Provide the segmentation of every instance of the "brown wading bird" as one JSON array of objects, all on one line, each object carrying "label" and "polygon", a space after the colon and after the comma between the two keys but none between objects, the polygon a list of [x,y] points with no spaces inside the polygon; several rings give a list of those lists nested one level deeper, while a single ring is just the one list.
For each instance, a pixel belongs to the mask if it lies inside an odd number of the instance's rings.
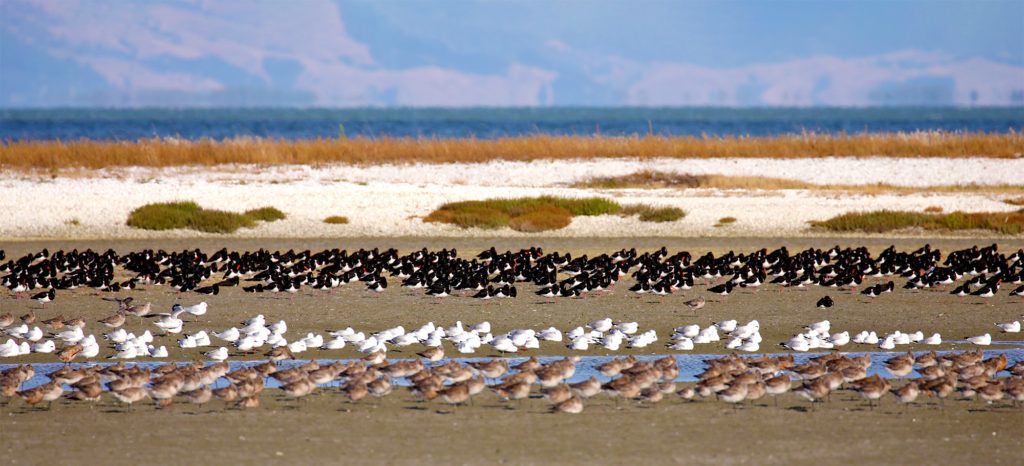
[{"label": "brown wading bird", "polygon": [[850,384],[852,388],[860,394],[864,398],[868,400],[870,409],[874,409],[873,401],[878,400],[891,389],[891,383],[887,380],[882,378],[877,374],[871,377],[862,379]]},{"label": "brown wading bird", "polygon": [[286,359],[295,359],[295,356],[287,346],[282,346],[271,349],[266,355],[271,361],[278,361]]},{"label": "brown wading bird", "polygon": [[240,399],[236,404],[236,407],[243,408],[243,409],[258,408],[260,405],[260,401],[258,397],[254,396],[251,396]]},{"label": "brown wading bird", "polygon": [[540,365],[539,359],[535,356],[532,356],[528,359],[520,363],[513,367],[513,369],[520,372],[531,371],[537,369]]},{"label": "brown wading bird", "polygon": [[470,399],[469,389],[467,384],[463,383],[457,383],[439,391],[437,399],[449,405],[457,407]]},{"label": "brown wading bird", "polygon": [[124,306],[124,309],[120,312],[133,315],[137,317],[145,317],[149,315],[152,311],[152,306],[150,302],[146,302],[144,305],[138,306]]},{"label": "brown wading bird", "polygon": [[135,404],[144,399],[150,397],[150,392],[145,391],[145,388],[137,387],[129,387],[122,390],[111,390],[111,394],[124,404],[128,405],[128,411],[130,411]]},{"label": "brown wading bird", "polygon": [[64,321],[67,319],[61,314],[60,314],[55,317],[42,321],[42,323],[53,330],[61,330],[65,325]]},{"label": "brown wading bird", "polygon": [[426,359],[431,362],[435,362],[439,361],[444,358],[444,351],[442,347],[438,346],[439,347],[429,347],[421,352],[417,353],[417,355]]},{"label": "brown wading bird", "polygon": [[704,307],[706,303],[706,299],[702,296],[698,296],[700,297],[684,302],[684,303],[689,309],[695,313],[698,310]]},{"label": "brown wading bird", "polygon": [[124,324],[126,320],[126,316],[121,311],[115,314],[104,318],[99,320],[98,322],[110,328],[119,328]]},{"label": "brown wading bird", "polygon": [[576,397],[574,397],[552,406],[552,412],[559,412],[571,414],[577,414],[582,412],[584,407],[582,400]]},{"label": "brown wading bird", "polygon": [[57,355],[60,360],[65,363],[69,363],[82,352],[84,348],[81,344],[77,344],[69,346],[62,349]]}]

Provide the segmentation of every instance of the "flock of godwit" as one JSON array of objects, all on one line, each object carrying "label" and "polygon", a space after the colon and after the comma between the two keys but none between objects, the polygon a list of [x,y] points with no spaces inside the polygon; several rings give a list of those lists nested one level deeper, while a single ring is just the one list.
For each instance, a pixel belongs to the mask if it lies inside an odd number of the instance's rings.
[{"label": "flock of godwit", "polygon": [[[455,361],[431,365],[437,354],[427,351],[419,359],[388,362],[383,352],[375,352],[358,361],[323,364],[311,362],[282,370],[274,360],[230,371],[227,362],[212,363],[166,364],[153,369],[126,366],[123,362],[106,366],[67,366],[46,375],[50,382],[20,392],[21,385],[36,374],[32,365],[21,365],[0,372],[0,396],[6,400],[19,395],[29,406],[65,399],[93,403],[100,402],[105,393],[130,407],[148,398],[163,409],[177,400],[202,406],[216,398],[243,408],[258,408],[267,377],[277,380],[284,398],[297,399],[319,392],[339,393],[352,403],[368,397],[384,397],[394,392],[396,380],[403,379],[409,393],[416,399],[463,406],[489,388],[499,400],[517,403],[540,394],[556,412],[582,413],[584,401],[603,393],[617,400],[634,400],[648,404],[659,403],[668,394],[687,400],[714,399],[735,405],[772,395],[778,405],[778,397],[792,391],[813,404],[830,398],[831,393],[844,389],[854,391],[873,405],[890,391],[901,404],[913,404],[922,394],[944,400],[955,394],[956,399],[981,399],[990,403],[1008,399],[1015,407],[1024,402],[1024,361],[1008,367],[1005,354],[983,360],[982,352],[901,354],[886,360],[884,369],[893,377],[903,378],[916,369],[921,376],[894,389],[891,381],[878,375],[866,376],[872,363],[869,356],[853,357],[833,352],[794,366],[793,356],[748,358],[731,355],[706,361],[707,367],[694,383],[676,383],[679,371],[675,357],[639,360],[634,356],[614,359],[596,367],[609,380],[603,383],[595,376],[577,383],[566,383],[576,372],[577,356],[542,364],[535,356],[510,367],[508,359],[500,358],[463,364]],[[222,377],[228,384],[220,388],[212,388]],[[995,377],[1000,371],[1008,371],[1009,377]]]}]

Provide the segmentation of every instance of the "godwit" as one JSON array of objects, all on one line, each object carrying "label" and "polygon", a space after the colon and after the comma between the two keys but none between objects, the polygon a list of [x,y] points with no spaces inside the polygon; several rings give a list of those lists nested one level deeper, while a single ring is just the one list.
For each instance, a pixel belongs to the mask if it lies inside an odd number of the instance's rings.
[{"label": "godwit", "polygon": [[496,379],[504,375],[508,370],[508,361],[505,359],[494,359],[494,360],[478,362],[471,362],[469,365],[475,369],[487,379]]},{"label": "godwit", "polygon": [[553,412],[560,412],[572,414],[577,414],[583,411],[583,402],[579,398],[574,397],[557,404],[551,407]]},{"label": "godwit", "polygon": [[1002,400],[1004,397],[1004,390],[1001,382],[991,382],[986,385],[978,389],[978,396],[990,404],[996,401]]},{"label": "godwit", "polygon": [[374,380],[367,384],[367,388],[371,396],[378,398],[383,397],[391,393],[392,389],[392,381],[390,376],[385,375],[384,377]]},{"label": "godwit", "polygon": [[438,392],[438,399],[447,404],[455,406],[459,405],[470,399],[469,390],[467,385],[463,383],[458,383]]},{"label": "godwit", "polygon": [[386,351],[375,351],[362,358],[364,359],[362,360],[369,364],[374,365],[380,364],[386,360]]},{"label": "godwit", "polygon": [[286,346],[282,346],[271,349],[266,355],[271,361],[279,361],[287,359],[295,359],[293,352]]},{"label": "godwit", "polygon": [[796,393],[811,402],[812,410],[814,409],[814,403],[828,396],[830,392],[830,389],[823,379],[817,379],[810,383],[806,383],[798,389],[797,388]]},{"label": "godwit", "polygon": [[244,409],[258,408],[260,405],[260,401],[258,397],[254,396],[248,396],[250,397],[241,398],[236,404],[237,407]]},{"label": "godwit", "polygon": [[515,382],[510,384],[506,383],[492,389],[499,398],[505,401],[521,400],[529,397],[531,387],[529,382]]},{"label": "godwit", "polygon": [[873,410],[873,400],[879,400],[891,387],[891,383],[877,375],[860,380],[853,384],[855,389],[861,396],[869,401],[869,407]]},{"label": "godwit", "polygon": [[303,377],[293,382],[283,385],[281,388],[288,397],[297,399],[311,394],[316,389],[316,384],[307,378]]},{"label": "godwit", "polygon": [[60,313],[58,316],[42,321],[42,323],[53,330],[61,330],[65,325],[64,321],[66,318]]},{"label": "godwit", "polygon": [[201,406],[211,400],[213,396],[212,390],[207,386],[203,386],[198,389],[183,393],[182,393],[190,403],[199,406]]},{"label": "godwit", "polygon": [[69,363],[83,351],[83,346],[79,344],[74,344],[76,345],[67,346],[57,353],[58,358],[65,363]]},{"label": "godwit", "polygon": [[426,359],[431,362],[435,362],[439,361],[444,358],[445,353],[443,347],[439,346],[435,347],[427,347],[424,351],[417,353],[417,355]]},{"label": "godwit", "polygon": [[791,377],[787,374],[783,374],[778,376],[770,378],[765,381],[765,388],[767,393],[773,396],[775,406],[778,406],[778,395],[781,395],[791,390],[792,384]]},{"label": "godwit", "polygon": [[581,398],[589,398],[598,394],[601,392],[601,385],[596,377],[592,376],[592,377],[584,381],[568,385],[575,395]]},{"label": "godwit", "polygon": [[733,407],[736,408],[738,403],[744,402],[749,390],[748,384],[736,383],[717,393],[717,398],[721,401],[733,404]]},{"label": "godwit", "polygon": [[690,300],[683,303],[688,309],[696,314],[696,311],[701,310],[706,304],[706,299],[702,296],[698,296],[700,297]]},{"label": "godwit", "polygon": [[544,398],[553,404],[558,404],[568,399],[573,395],[568,385],[560,384],[552,387],[543,389],[542,392]]},{"label": "godwit", "polygon": [[98,322],[110,328],[118,328],[122,326],[126,321],[125,314],[119,312],[115,314],[104,318],[99,320]]},{"label": "godwit", "polygon": [[123,403],[127,404],[130,411],[132,408],[133,404],[149,397],[149,393],[144,389],[140,387],[129,387],[122,390],[112,390],[111,392],[114,397]]},{"label": "godwit", "polygon": [[365,383],[348,383],[344,389],[344,391],[350,402],[357,402],[366,397],[369,393],[369,389]]},{"label": "godwit", "polygon": [[235,401],[238,395],[238,392],[235,386],[232,384],[225,387],[213,390],[212,392],[214,396],[226,402],[230,402]]}]

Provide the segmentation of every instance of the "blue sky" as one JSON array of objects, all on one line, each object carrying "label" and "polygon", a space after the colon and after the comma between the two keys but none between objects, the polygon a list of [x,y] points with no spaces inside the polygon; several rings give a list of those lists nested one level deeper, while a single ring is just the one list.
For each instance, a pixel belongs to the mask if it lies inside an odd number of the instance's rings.
[{"label": "blue sky", "polygon": [[603,0],[503,1],[494,0],[398,1],[344,0],[243,1],[5,0],[0,3],[0,106],[213,106],[268,105],[341,107],[364,106],[721,105],[857,106],[903,104],[1024,105],[1024,1],[607,1]]}]

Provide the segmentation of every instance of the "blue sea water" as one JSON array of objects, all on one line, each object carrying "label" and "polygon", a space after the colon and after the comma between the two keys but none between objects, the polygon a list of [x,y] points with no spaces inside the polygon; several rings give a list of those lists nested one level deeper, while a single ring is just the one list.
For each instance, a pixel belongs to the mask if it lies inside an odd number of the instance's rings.
[{"label": "blue sea water", "polygon": [[491,108],[461,109],[381,108],[345,109],[0,109],[0,140],[135,140],[155,137],[200,138],[267,137],[293,140],[318,138],[359,137],[494,138],[537,134],[560,135],[627,135],[652,133],[657,135],[764,136],[809,132],[828,133],[899,132],[936,130],[1001,133],[1024,130],[1024,108],[990,108],[881,107],[877,108]]}]

